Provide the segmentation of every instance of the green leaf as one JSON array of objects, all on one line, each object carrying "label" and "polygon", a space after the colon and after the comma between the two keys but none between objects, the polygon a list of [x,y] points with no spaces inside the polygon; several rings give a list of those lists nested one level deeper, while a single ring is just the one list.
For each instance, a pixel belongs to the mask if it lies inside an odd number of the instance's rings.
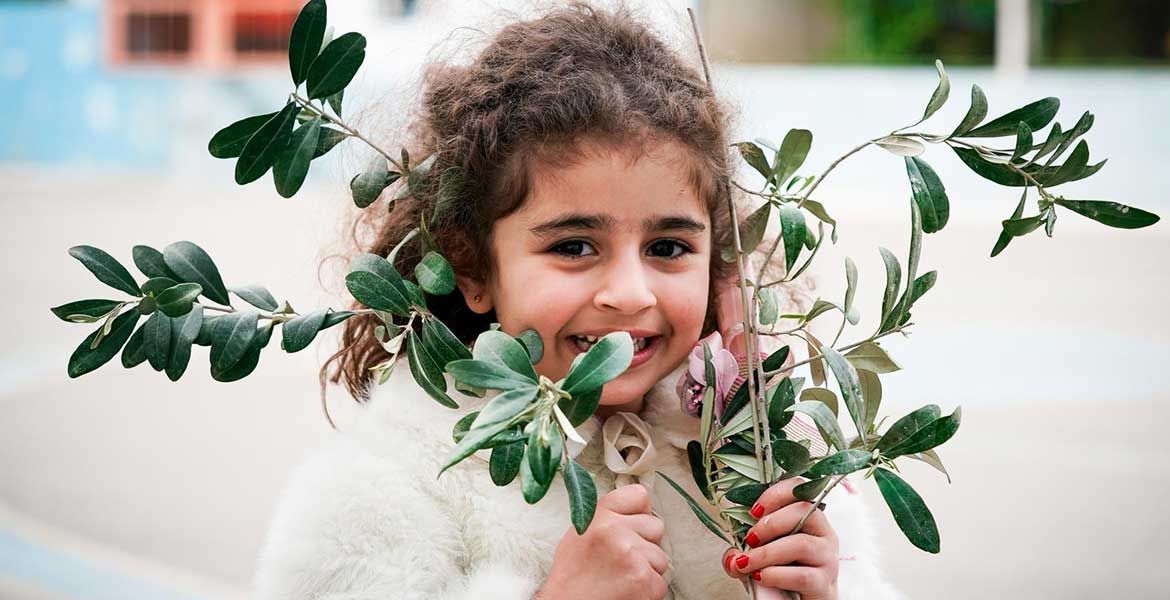
[{"label": "green leaf", "polygon": [[811,478],[816,478],[834,475],[845,475],[865,468],[869,465],[872,455],[869,451],[857,449],[847,449],[829,456],[821,460],[809,468],[805,476]]},{"label": "green leaf", "polygon": [[760,147],[754,143],[750,142],[741,142],[734,145],[738,150],[745,161],[770,183],[772,180],[772,172],[764,153]]},{"label": "green leaf", "polygon": [[528,387],[534,385],[534,381],[527,378],[498,363],[479,360],[470,360],[465,359],[448,362],[445,368],[447,372],[464,384],[486,389],[509,390],[521,387]]},{"label": "green leaf", "polygon": [[878,486],[899,527],[913,545],[928,552],[935,553],[940,552],[940,541],[936,523],[930,511],[921,498],[908,483],[889,470],[877,467],[875,474]]},{"label": "green leaf", "polygon": [[866,413],[865,405],[856,369],[845,357],[829,346],[825,346],[823,350],[825,358],[837,381],[842,397],[859,435],[864,435],[865,431],[864,421]]},{"label": "green leaf", "polygon": [[692,475],[697,487],[709,501],[714,499],[711,491],[707,473],[707,467],[704,463],[704,454],[702,446],[699,441],[695,440],[688,441],[687,450],[688,460]]},{"label": "green leaf", "polygon": [[1033,148],[1033,131],[1026,123],[1021,122],[1018,127],[1016,144],[1012,156],[1010,160],[1013,162],[1021,158]]},{"label": "green leaf", "polygon": [[810,416],[830,445],[840,450],[846,449],[844,438],[836,418],[825,404],[815,401],[803,401],[797,403],[790,409]]},{"label": "green leaf", "polygon": [[901,285],[901,267],[895,255],[887,249],[883,247],[878,247],[885,266],[886,278],[886,286],[884,292],[882,306],[882,323],[886,322],[896,307],[895,303],[895,299]]},{"label": "green leaf", "polygon": [[1062,132],[1060,123],[1055,123],[1049,133],[1048,137],[1037,152],[1032,158],[1024,167],[1027,167],[1051,153],[1058,147],[1062,146],[1062,140],[1066,139]]},{"label": "green leaf", "polygon": [[298,86],[306,80],[310,66],[321,50],[326,27],[327,9],[325,0],[310,0],[301,10],[290,32],[289,53],[290,69],[294,85]]},{"label": "green leaf", "polygon": [[459,443],[469,430],[472,422],[478,417],[479,411],[471,411],[459,419],[453,427],[452,434],[453,441],[457,444]]},{"label": "green leaf", "polygon": [[834,310],[844,311],[834,303],[826,300],[818,299],[813,306],[805,316],[805,322],[811,321],[822,314]]},{"label": "green leaf", "polygon": [[455,290],[455,280],[452,267],[442,255],[435,251],[430,251],[417,263],[414,269],[415,276],[421,288],[432,295],[446,295]]},{"label": "green leaf", "polygon": [[70,378],[77,378],[98,368],[107,362],[122,349],[134,331],[134,327],[140,315],[137,311],[131,310],[125,312],[114,318],[109,333],[103,336],[95,349],[90,347],[101,331],[100,327],[84,339],[71,355],[67,367],[67,373]]},{"label": "green leaf", "polygon": [[781,234],[785,253],[785,274],[790,273],[798,257],[802,247],[806,228],[805,219],[802,211],[790,205],[785,204],[780,207]]},{"label": "green leaf", "polygon": [[661,477],[666,480],[671,487],[682,496],[698,519],[713,533],[719,538],[728,544],[733,545],[726,535],[720,528],[716,521],[678,484],[668,476],[660,471],[654,471]]},{"label": "green leaf", "polygon": [[923,232],[929,234],[942,230],[949,218],[949,202],[944,186],[932,168],[923,159],[915,157],[907,157],[905,160],[907,173],[911,184],[913,199],[918,206],[922,217],[922,224]]},{"label": "green leaf", "polygon": [[949,137],[960,137],[966,134],[979,124],[986,117],[988,109],[988,105],[986,97],[981,88],[977,85],[973,84],[971,90],[971,100],[969,109],[960,123]]},{"label": "green leaf", "polygon": [[730,501],[738,505],[750,507],[754,505],[768,486],[761,483],[754,483],[738,486],[728,491],[725,496]]},{"label": "green leaf", "polygon": [[520,463],[524,454],[525,442],[515,442],[494,447],[492,450],[489,461],[489,474],[494,484],[501,487],[506,486],[514,480],[520,471]]},{"label": "green leaf", "polygon": [[207,253],[200,247],[190,241],[180,241],[169,245],[164,249],[163,254],[166,265],[179,277],[180,281],[190,283],[198,283],[202,288],[202,295],[217,303],[224,305],[230,305],[230,299],[226,288],[215,264]]},{"label": "green leaf", "polygon": [[1111,227],[1127,229],[1133,229],[1145,227],[1152,225],[1160,220],[1159,216],[1141,209],[1109,201],[1089,200],[1068,200],[1058,197],[1056,204],[1091,219]]},{"label": "green leaf", "polygon": [[606,335],[597,341],[579,360],[570,370],[561,387],[565,391],[572,394],[599,389],[606,383],[617,377],[627,369],[633,357],[633,342],[628,332],[618,331]]},{"label": "green leaf", "polygon": [[1002,221],[1003,231],[1010,235],[1017,237],[1025,235],[1034,231],[1044,224],[1045,220],[1045,215],[1037,215],[1031,217],[1012,219]]},{"label": "green leaf", "polygon": [[319,132],[317,145],[311,158],[316,159],[326,154],[338,144],[348,138],[349,135],[341,131],[326,126],[322,126]]},{"label": "green leaf", "polygon": [[302,186],[307,174],[312,159],[317,147],[322,123],[321,119],[313,119],[295,130],[290,136],[286,148],[277,155],[273,167],[273,173],[276,189],[282,197],[291,198]]},{"label": "green leaf", "polygon": [[563,398],[558,401],[558,405],[562,412],[568,417],[571,424],[575,427],[580,425],[589,419],[593,414],[598,406],[602,390],[599,388],[594,390],[584,391],[571,394],[569,398]]},{"label": "green leaf", "polygon": [[144,345],[144,337],[145,327],[139,327],[130,337],[121,351],[121,363],[127,369],[132,368],[146,361],[146,357]]},{"label": "green leaf", "polygon": [[143,296],[139,287],[127,269],[113,257],[101,249],[86,245],[79,245],[69,249],[69,254],[80,262],[100,281],[105,284],[136,297]]},{"label": "green leaf", "polygon": [[157,296],[158,309],[170,317],[177,317],[187,314],[192,308],[194,302],[202,292],[202,287],[196,283],[181,283],[168,288]]},{"label": "green leaf", "polygon": [[762,366],[766,372],[771,372],[779,370],[787,359],[790,351],[787,345],[776,350],[765,359]]},{"label": "green leaf", "polygon": [[762,325],[770,325],[776,322],[778,315],[778,307],[774,290],[768,286],[757,290],[757,294],[759,310],[759,320]]},{"label": "green leaf", "polygon": [[1044,173],[1037,176],[1037,181],[1043,186],[1051,188],[1072,181],[1078,180],[1088,164],[1089,156],[1089,148],[1087,142],[1081,140],[1063,164],[1058,167],[1056,171],[1050,174]]},{"label": "green leaf", "polygon": [[937,279],[937,271],[930,271],[915,279],[909,305],[911,306],[922,296],[933,287]]},{"label": "green leaf", "polygon": [[786,475],[796,475],[804,472],[812,460],[808,448],[796,441],[784,439],[773,440],[773,458]]},{"label": "green leaf", "polygon": [[376,200],[384,189],[399,178],[399,174],[389,171],[385,159],[379,156],[374,158],[366,171],[354,176],[349,183],[354,203],[359,208],[366,208]]},{"label": "green leaf", "polygon": [[375,309],[388,311],[399,316],[408,316],[412,300],[401,276],[387,260],[374,254],[365,253],[357,256],[350,263],[350,272],[346,277],[346,285],[351,294],[364,305]]},{"label": "green leaf", "polygon": [[163,253],[149,246],[141,245],[135,245],[132,250],[133,261],[140,271],[148,277],[153,278],[163,277],[173,280],[179,280],[178,276],[166,265]]},{"label": "green leaf", "polygon": [[170,319],[171,329],[169,355],[165,369],[168,378],[172,381],[177,381],[185,371],[189,363],[192,345],[201,328],[203,317],[203,306],[195,305],[192,309],[182,316]]},{"label": "green leaf", "polygon": [[857,371],[862,390],[862,394],[866,402],[866,411],[865,424],[867,433],[872,426],[876,418],[881,403],[882,395],[882,388],[880,380],[877,374],[872,371],[859,367]]},{"label": "green leaf", "polygon": [[925,121],[944,105],[948,98],[950,89],[950,82],[941,60],[935,59],[935,66],[938,72],[939,82],[930,99],[922,117],[919,122]]},{"label": "green leaf", "polygon": [[560,431],[556,430],[548,419],[541,419],[533,428],[529,437],[528,446],[528,456],[529,466],[535,480],[542,485],[548,485],[553,479],[560,465],[564,450],[564,441]]},{"label": "green leaf", "polygon": [[939,418],[942,410],[936,405],[931,404],[918,409],[897,420],[877,442],[876,448],[884,453],[890,449],[900,444],[923,427]]},{"label": "green leaf", "polygon": [[934,448],[944,443],[954,435],[959,427],[961,418],[961,407],[957,407],[951,415],[934,420],[915,431],[899,442],[885,451],[888,456],[899,456],[920,453]]},{"label": "green leaf", "polygon": [[252,373],[258,364],[259,358],[262,351],[267,345],[271,337],[273,330],[272,322],[270,321],[258,329],[243,357],[234,365],[226,370],[220,371],[212,367],[211,372],[213,379],[220,382],[230,382],[239,380]]},{"label": "green leaf", "polygon": [[544,348],[542,340],[538,332],[534,329],[529,328],[520,333],[516,338],[522,345],[529,356],[530,362],[534,365],[540,361],[543,355]]},{"label": "green leaf", "polygon": [[1008,113],[964,134],[963,137],[996,137],[1013,135],[1017,132],[1019,123],[1024,122],[1034,131],[1041,129],[1050,123],[1059,110],[1060,100],[1054,97],[1049,97],[1034,102]]},{"label": "green leaf", "polygon": [[355,312],[343,310],[344,311],[334,311],[330,308],[319,330],[322,331],[340,323],[355,315]]},{"label": "green leaf", "polygon": [[852,325],[857,325],[859,321],[859,316],[854,306],[854,300],[856,291],[858,274],[856,265],[850,257],[845,258],[847,288],[844,303],[844,311],[848,322]]},{"label": "green leaf", "polygon": [[900,370],[901,368],[886,352],[877,342],[865,342],[846,353],[845,357],[857,369],[864,369],[876,373],[884,374]]},{"label": "green leaf", "polygon": [[326,309],[320,309],[297,317],[282,324],[282,337],[281,346],[283,350],[289,353],[294,353],[304,349],[312,342],[323,323],[326,315]]},{"label": "green leaf", "polygon": [[248,285],[244,286],[230,287],[230,291],[249,304],[259,309],[271,312],[276,310],[280,307],[273,295],[263,285]]},{"label": "green leaf", "polygon": [[974,172],[984,178],[1001,185],[1012,187],[1021,187],[1028,184],[1024,177],[1006,165],[993,163],[986,160],[977,152],[971,149],[952,146],[954,151],[964,164]]},{"label": "green leaf", "polygon": [[776,158],[773,174],[774,181],[779,185],[797,172],[804,162],[811,147],[813,135],[810,131],[802,129],[792,129],[786,134]]},{"label": "green leaf", "polygon": [[907,136],[899,135],[891,135],[875,140],[874,144],[896,155],[906,157],[913,157],[921,154],[925,152],[925,146],[918,140]]},{"label": "green leaf", "polygon": [[533,384],[537,384],[538,378],[527,353],[518,340],[500,331],[489,330],[482,333],[478,336],[472,350],[473,357],[477,360],[492,363],[511,371],[523,380]]},{"label": "green leaf", "polygon": [[534,504],[544,497],[548,490],[551,484],[551,480],[543,483],[534,476],[531,469],[531,460],[529,456],[532,451],[531,445],[526,445],[525,450],[525,455],[522,459],[521,468],[522,495],[526,502],[530,504]]},{"label": "green leaf", "polygon": [[251,344],[257,333],[258,313],[249,310],[232,312],[216,318],[214,327],[211,332],[211,347],[210,358],[213,376],[217,373],[225,373],[240,361],[251,348]]},{"label": "green leaf", "polygon": [[824,404],[831,412],[835,417],[839,414],[838,401],[836,394],[825,388],[814,387],[803,390],[800,394],[800,401],[815,401]]},{"label": "green leaf", "polygon": [[837,225],[836,221],[828,214],[824,207],[820,202],[808,199],[804,199],[803,207],[819,219],[819,220],[832,226],[831,238],[834,244],[837,242],[837,233],[836,229]]},{"label": "green leaf", "polygon": [[307,92],[310,99],[316,99],[328,97],[344,89],[350,82],[360,67],[365,58],[366,38],[359,33],[351,32],[338,37],[330,42],[313,61],[307,72]]},{"label": "green leaf", "polygon": [[[440,469],[439,476],[449,468],[486,446],[489,440],[509,427],[509,422],[498,422],[488,427],[468,430],[455,447],[445,463]],[[528,461],[522,460],[522,464]]]},{"label": "green leaf", "polygon": [[437,318],[431,316],[423,318],[422,335],[422,342],[431,348],[439,360],[439,364],[443,367],[450,361],[473,358],[470,350]]},{"label": "green leaf", "polygon": [[458,408],[458,404],[446,394],[447,387],[445,378],[443,374],[444,367],[413,330],[408,330],[407,335],[407,344],[406,349],[409,367],[413,378],[432,399],[449,408]]},{"label": "green leaf", "polygon": [[336,93],[328,96],[326,100],[337,116],[342,116],[342,106],[344,95],[344,88]]},{"label": "green leaf", "polygon": [[793,489],[793,495],[798,500],[809,502],[815,500],[830,482],[831,477],[823,477],[811,480],[796,486]]},{"label": "green leaf", "polygon": [[768,418],[770,428],[773,434],[777,434],[790,422],[793,415],[788,409],[795,404],[795,388],[790,378],[786,377],[769,391]]},{"label": "green leaf", "polygon": [[[67,322],[93,322],[105,316],[123,302],[112,300],[90,299],[67,303],[50,309],[54,315]],[[80,315],[91,318],[84,321],[74,321],[67,317]]]},{"label": "green leaf", "polygon": [[260,178],[271,168],[280,152],[287,146],[292,127],[300,110],[296,103],[290,102],[280,112],[265,123],[250,137],[241,152],[235,168],[235,181],[240,185],[245,185]]},{"label": "green leaf", "polygon": [[771,203],[764,203],[750,214],[739,227],[741,248],[744,253],[749,253],[755,250],[762,240],[766,230],[771,211]]},{"label": "green leaf", "polygon": [[1049,137],[1050,142],[1053,137],[1057,137],[1059,142],[1054,148],[1048,148],[1049,144],[1046,140],[1045,148],[1033,158],[1033,161],[1039,160],[1044,154],[1048,154],[1044,150],[1052,150],[1052,155],[1049,162],[1056,160],[1066,151],[1071,144],[1090,130],[1096,118],[1087,110],[1081,117],[1073,128],[1062,136],[1055,135],[1059,132],[1059,123],[1054,127]]},{"label": "green leaf", "polygon": [[273,112],[245,118],[235,122],[220,130],[209,140],[208,151],[213,157],[223,159],[239,157],[250,138],[266,123],[279,113]]},{"label": "green leaf", "polygon": [[139,286],[143,293],[149,296],[157,298],[163,292],[168,289],[177,285],[179,281],[166,277],[153,277]]},{"label": "green leaf", "polygon": [[484,405],[471,425],[471,429],[487,427],[500,422],[509,422],[533,404],[537,395],[537,386],[529,385],[507,390],[497,395]]},{"label": "green leaf", "polygon": [[[1014,236],[1005,230],[1001,232],[991,252],[991,257],[995,257],[1005,249]],[[1021,217],[1025,206],[1027,195],[1027,188],[1025,188],[1017,206],[1009,220],[1015,220]]]}]

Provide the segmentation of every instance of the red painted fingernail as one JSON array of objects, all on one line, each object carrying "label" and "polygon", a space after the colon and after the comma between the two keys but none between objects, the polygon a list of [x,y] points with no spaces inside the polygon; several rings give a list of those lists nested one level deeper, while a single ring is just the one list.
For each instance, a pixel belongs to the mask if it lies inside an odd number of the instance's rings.
[{"label": "red painted fingernail", "polygon": [[750,511],[753,517],[758,518],[762,517],[764,513],[764,508],[760,503],[756,503]]},{"label": "red painted fingernail", "polygon": [[735,561],[738,568],[742,569],[746,567],[749,561],[749,557],[745,554],[744,554],[737,557]]},{"label": "red painted fingernail", "polygon": [[724,557],[723,562],[723,566],[726,571],[730,571],[730,564],[734,554],[730,553]]},{"label": "red painted fingernail", "polygon": [[751,574],[752,578],[757,581],[761,581],[762,577],[760,572],[756,571]]},{"label": "red painted fingernail", "polygon": [[760,541],[756,533],[751,531],[746,538],[746,543],[751,547],[755,547],[759,545]]}]

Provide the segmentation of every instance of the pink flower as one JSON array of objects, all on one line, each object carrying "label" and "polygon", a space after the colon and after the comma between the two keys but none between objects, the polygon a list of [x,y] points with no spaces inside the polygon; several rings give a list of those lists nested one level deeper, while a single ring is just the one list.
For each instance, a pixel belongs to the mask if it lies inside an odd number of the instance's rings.
[{"label": "pink flower", "polygon": [[704,343],[710,348],[715,374],[715,417],[721,417],[732,388],[739,375],[739,365],[734,355],[724,347],[722,336],[717,330],[698,342],[691,352],[688,361],[688,369],[680,379],[677,389],[681,400],[683,411],[693,416],[700,416],[704,391],[710,386],[706,379]]}]

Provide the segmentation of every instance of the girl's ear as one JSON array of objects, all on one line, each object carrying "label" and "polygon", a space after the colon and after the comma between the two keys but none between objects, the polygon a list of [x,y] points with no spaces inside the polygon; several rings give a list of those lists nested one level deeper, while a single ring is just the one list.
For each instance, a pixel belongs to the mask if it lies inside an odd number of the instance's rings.
[{"label": "girl's ear", "polygon": [[474,279],[460,275],[456,275],[457,286],[464,297],[466,305],[474,312],[478,314],[485,314],[492,310],[494,305],[491,297],[483,283]]}]

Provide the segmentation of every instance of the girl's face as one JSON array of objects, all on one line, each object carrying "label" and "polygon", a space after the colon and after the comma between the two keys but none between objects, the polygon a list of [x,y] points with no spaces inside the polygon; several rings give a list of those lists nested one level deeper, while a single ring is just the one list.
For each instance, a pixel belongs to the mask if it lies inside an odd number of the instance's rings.
[{"label": "girl's face", "polygon": [[540,167],[529,195],[520,209],[492,224],[493,277],[485,286],[462,280],[460,286],[471,308],[482,313],[494,308],[503,331],[514,336],[531,327],[541,335],[545,353],[535,369],[555,381],[565,376],[574,357],[588,349],[588,336],[599,337],[614,331],[628,331],[635,341],[635,354],[630,369],[604,387],[598,414],[640,410],[643,394],[684,360],[699,338],[707,308],[711,249],[711,223],[706,208],[687,179],[683,146],[664,142],[633,162],[620,150],[594,144],[574,165],[562,168]]}]

